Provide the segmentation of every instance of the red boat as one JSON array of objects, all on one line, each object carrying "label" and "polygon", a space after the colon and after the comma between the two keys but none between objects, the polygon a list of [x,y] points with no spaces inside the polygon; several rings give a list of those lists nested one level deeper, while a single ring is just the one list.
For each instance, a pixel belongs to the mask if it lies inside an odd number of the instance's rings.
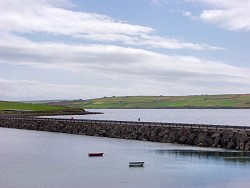
[{"label": "red boat", "polygon": [[89,153],[88,156],[91,157],[98,157],[99,155],[99,157],[104,155],[102,154],[104,153]]}]

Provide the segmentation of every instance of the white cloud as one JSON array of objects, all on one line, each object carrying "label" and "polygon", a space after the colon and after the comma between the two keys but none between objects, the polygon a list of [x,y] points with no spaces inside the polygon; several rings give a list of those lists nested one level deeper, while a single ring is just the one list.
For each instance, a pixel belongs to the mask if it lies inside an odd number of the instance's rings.
[{"label": "white cloud", "polygon": [[195,20],[198,18],[191,13],[192,12],[186,11],[182,11],[182,15],[191,19],[191,20]]},{"label": "white cloud", "polygon": [[223,50],[226,48],[221,47],[211,46],[207,44],[201,44],[184,42],[176,39],[172,39],[164,37],[148,35],[146,34],[141,34],[141,35],[137,37],[133,37],[125,35],[115,34],[89,34],[87,35],[78,35],[79,38],[91,39],[91,40],[107,42],[107,41],[111,42],[122,41],[124,45],[143,47],[153,48],[174,49],[182,49],[203,50]]},{"label": "white cloud", "polygon": [[[57,6],[56,7],[54,2],[51,6],[48,2],[53,2],[48,0],[43,4],[44,0],[30,1],[31,0],[14,1],[10,4],[4,0],[0,2],[1,6],[1,13],[6,16],[0,18],[0,23],[1,29],[6,31],[26,33],[33,32],[41,32],[58,34],[69,35],[85,34],[96,33],[101,34],[110,33],[115,34],[138,35],[141,33],[148,33],[153,31],[153,28],[137,25],[133,25],[117,21],[108,16],[92,13],[78,12],[61,8]],[[28,4],[27,6],[23,6],[24,4]]]},{"label": "white cloud", "polygon": [[[0,85],[0,98],[40,98],[86,98],[117,95],[136,95],[141,94],[156,95],[161,94],[166,95],[212,93],[234,93],[235,91],[244,93],[249,92],[250,81],[249,70],[228,65],[219,62],[211,61],[190,56],[170,56],[139,49],[122,47],[111,45],[70,45],[61,43],[45,42],[41,43],[37,42],[33,42],[27,39],[4,33],[0,33],[0,50],[0,64],[5,64],[18,65],[24,67],[28,70],[32,70],[33,74],[43,72],[44,74],[44,79],[39,81],[36,77],[29,81],[25,75],[19,75],[20,79],[11,80],[2,78]],[[77,77],[69,84],[58,84],[57,77],[62,72],[67,72],[73,77]],[[54,71],[56,75],[53,80],[46,79],[46,71]],[[93,80],[97,79],[99,83],[92,84]]]},{"label": "white cloud", "polygon": [[246,0],[219,0],[213,1],[215,0],[190,0],[196,2],[200,2],[212,8],[202,11],[199,18],[207,22],[212,23],[229,30],[237,30],[250,31],[250,1]]},{"label": "white cloud", "polygon": [[[0,58],[1,62],[8,62],[16,64],[31,65],[44,68],[47,66],[51,67],[66,68],[67,70],[78,71],[89,69],[93,70],[96,69],[116,71],[123,73],[124,72],[129,72],[134,73],[145,72],[145,68],[149,71],[172,71],[183,72],[212,73],[225,74],[228,72],[222,73],[219,68],[229,70],[230,66],[221,63],[198,59],[199,58],[184,56],[170,56],[156,53],[140,49],[122,47],[111,45],[71,45],[60,43],[47,42],[39,43],[30,41],[26,39],[8,34],[4,34],[0,32],[0,36],[3,40],[0,41]],[[148,75],[148,72],[144,73]],[[215,67],[220,66],[222,67]]]},{"label": "white cloud", "polygon": [[[26,0],[14,1],[0,0],[0,7],[0,21],[0,99],[52,99],[75,98],[87,98],[117,95],[177,95],[209,93],[232,93],[236,91],[242,93],[250,92],[250,81],[249,70],[228,65],[221,62],[212,61],[191,56],[166,55],[139,48],[139,47],[172,49],[217,50],[222,48],[182,41],[154,35],[154,29],[150,27],[129,24],[104,15],[74,11],[65,8],[72,5],[68,0]],[[72,44],[60,42],[51,42],[50,38],[59,35],[64,35],[82,40],[89,40],[84,44]],[[31,32],[46,38],[46,42],[36,42],[29,39]],[[65,81],[64,75],[68,75],[69,81]],[[114,42],[122,45],[117,47]],[[11,71],[9,67],[16,69]],[[28,75],[27,72],[33,75]]]},{"label": "white cloud", "polygon": [[[250,91],[246,88],[249,88],[250,84],[242,84],[230,82],[226,82],[222,80],[202,82],[198,81],[199,82],[195,83],[195,79],[184,82],[178,79],[174,81],[160,81],[149,79],[134,77],[126,78],[123,86],[119,88],[114,86],[114,82],[111,78],[108,85],[101,83],[97,86],[91,86],[87,84],[56,84],[49,81],[45,82],[45,81],[30,80],[4,79],[0,77],[0,96],[1,100],[36,100],[59,99],[76,99],[81,98],[86,99],[107,96],[141,95],[178,95],[211,94],[246,93]],[[212,82],[213,88],[209,87]],[[123,80],[119,80],[120,83]]]},{"label": "white cloud", "polygon": [[0,95],[1,99],[10,100],[35,100],[58,99],[75,99],[84,97],[85,98],[99,97],[97,94],[101,88],[103,91],[102,94],[111,96],[113,91],[114,92],[112,88],[102,88],[100,86],[96,87],[92,86],[87,86],[75,84],[56,84],[48,82],[39,81],[33,80],[34,81],[28,80],[9,80],[0,78],[0,84],[1,86],[0,91]]},{"label": "white cloud", "polygon": [[136,45],[154,48],[179,49],[185,49],[204,50],[211,49],[216,50],[221,48],[211,46],[202,44],[197,44],[189,42],[185,42],[174,39],[170,39],[166,37],[154,36],[154,29],[150,27],[132,24],[117,20],[107,16],[93,13],[79,12],[67,9],[63,7],[58,7],[57,4],[62,1],[63,5],[69,1],[56,0],[57,3],[51,0],[38,0],[34,1],[28,0],[12,1],[2,0],[0,3],[0,11],[3,16],[0,17],[0,27],[2,31],[21,33],[46,33],[56,35],[66,35],[71,37],[80,38],[91,41],[106,42],[110,43],[113,42],[120,42],[126,45]]},{"label": "white cloud", "polygon": [[141,42],[135,40],[130,42],[129,44],[138,45],[136,46],[143,45],[148,46],[154,48],[158,48],[177,49],[185,49],[202,50],[221,50],[225,49],[221,47],[210,46],[207,44],[202,44],[192,43],[182,42],[175,39],[170,39],[162,37],[156,36],[141,35],[142,39],[145,39]]}]

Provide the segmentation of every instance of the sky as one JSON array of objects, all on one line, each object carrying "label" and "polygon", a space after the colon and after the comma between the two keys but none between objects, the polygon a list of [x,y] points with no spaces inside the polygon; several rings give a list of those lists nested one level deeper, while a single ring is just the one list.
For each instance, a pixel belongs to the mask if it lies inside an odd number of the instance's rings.
[{"label": "sky", "polygon": [[85,99],[114,96],[163,95],[168,96],[214,94],[241,94],[250,93],[250,0],[122,0],[0,0],[0,1],[0,100],[20,101],[27,100]]}]

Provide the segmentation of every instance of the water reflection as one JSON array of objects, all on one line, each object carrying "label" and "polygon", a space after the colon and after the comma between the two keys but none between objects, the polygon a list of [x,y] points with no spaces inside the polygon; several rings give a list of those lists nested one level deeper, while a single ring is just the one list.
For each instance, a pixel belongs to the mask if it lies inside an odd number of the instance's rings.
[{"label": "water reflection", "polygon": [[201,150],[186,150],[173,149],[169,150],[156,150],[154,151],[160,154],[168,154],[169,156],[173,156],[183,158],[200,159],[213,160],[220,161],[218,160],[223,160],[226,162],[232,163],[245,164],[250,165],[250,152],[234,151],[221,151]]}]

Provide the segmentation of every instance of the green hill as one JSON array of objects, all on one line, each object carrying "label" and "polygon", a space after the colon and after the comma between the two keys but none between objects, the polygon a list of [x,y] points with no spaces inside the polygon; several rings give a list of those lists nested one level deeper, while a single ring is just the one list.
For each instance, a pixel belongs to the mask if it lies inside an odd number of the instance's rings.
[{"label": "green hill", "polygon": [[44,104],[34,104],[30,103],[14,102],[4,101],[0,101],[0,115],[51,115],[70,114],[83,114],[86,112],[82,109],[76,108],[72,108],[65,106],[60,106]]},{"label": "green hill", "polygon": [[58,106],[54,106],[43,104],[31,104],[18,102],[0,101],[0,111],[46,111],[61,110],[66,109],[66,107]]},{"label": "green hill", "polygon": [[135,96],[113,97],[106,97],[94,99],[86,100],[63,101],[54,103],[51,104],[73,107],[78,107],[88,109],[149,109],[172,108],[250,108],[250,94],[234,94],[230,95],[204,95],[182,96]]}]

